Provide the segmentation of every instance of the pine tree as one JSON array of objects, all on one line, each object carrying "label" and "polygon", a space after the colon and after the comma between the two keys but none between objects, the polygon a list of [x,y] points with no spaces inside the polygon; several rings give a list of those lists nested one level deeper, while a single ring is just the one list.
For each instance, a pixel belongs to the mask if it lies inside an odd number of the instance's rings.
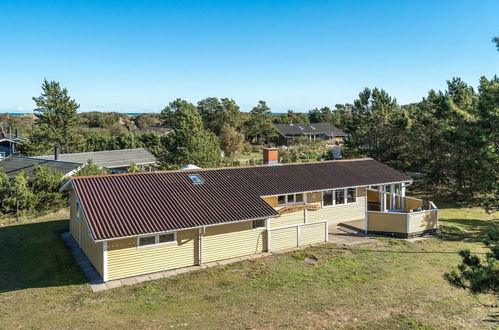
[{"label": "pine tree", "polygon": [[58,82],[52,81],[48,82],[45,78],[42,88],[42,94],[38,97],[33,97],[37,107],[34,110],[36,118],[34,125],[28,134],[29,141],[26,148],[29,154],[34,154],[47,153],[55,146],[59,146],[62,153],[78,152],[83,146],[83,141],[82,136],[78,133],[79,119],[77,112],[79,106],[74,99],[71,99],[66,88],[61,88]]},{"label": "pine tree", "polygon": [[272,123],[272,114],[270,108],[267,106],[265,101],[259,101],[259,104],[251,110],[250,114],[250,118],[247,123],[246,133],[249,139],[253,140],[257,143],[266,142],[271,139],[277,136],[277,132],[274,127]]},{"label": "pine tree", "polygon": [[19,215],[29,214],[35,206],[34,199],[34,195],[30,187],[28,177],[25,171],[20,171],[12,180],[10,184],[7,192],[7,196],[3,202],[4,206],[5,213],[10,214],[16,214],[16,208],[18,207],[19,211]]},{"label": "pine tree", "polygon": [[161,137],[161,143],[162,147],[159,152],[159,160],[162,167],[170,169],[175,169],[189,164],[193,164],[202,167],[215,167],[220,165],[221,161],[221,153],[218,138],[211,132],[203,127],[203,123],[198,110],[193,104],[183,100],[178,99],[170,104],[169,108],[175,108],[175,127],[174,131]]}]

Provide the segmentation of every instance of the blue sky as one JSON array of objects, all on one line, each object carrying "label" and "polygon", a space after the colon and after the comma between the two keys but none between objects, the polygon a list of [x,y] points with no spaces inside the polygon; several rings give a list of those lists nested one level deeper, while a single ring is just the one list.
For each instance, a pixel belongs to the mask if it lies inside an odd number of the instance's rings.
[{"label": "blue sky", "polygon": [[233,98],[246,111],[261,99],[266,100],[275,112],[288,110],[306,111],[312,108],[353,101],[364,87],[383,87],[402,104],[418,101],[431,89],[444,89],[446,80],[457,75],[474,86],[481,75],[490,76],[499,73],[499,53],[491,41],[492,36],[499,35],[499,1],[277,1],[91,1],[0,1],[0,111],[29,111],[35,106],[31,98],[39,94],[43,78],[59,81],[81,105],[81,110],[117,111],[128,112],[158,111],[176,97],[184,98],[192,102],[211,96]]}]

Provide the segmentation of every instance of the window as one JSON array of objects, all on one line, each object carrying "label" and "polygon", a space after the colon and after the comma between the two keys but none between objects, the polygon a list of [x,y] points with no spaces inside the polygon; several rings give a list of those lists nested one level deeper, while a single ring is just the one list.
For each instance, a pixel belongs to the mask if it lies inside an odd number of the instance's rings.
[{"label": "window", "polygon": [[334,196],[333,190],[328,190],[323,192],[323,206],[330,206],[334,205],[333,200],[333,194]]},{"label": "window", "polygon": [[339,189],[341,190],[335,190],[335,203],[336,205],[345,204],[345,190],[343,189]]},{"label": "window", "polygon": [[302,203],[304,202],[304,198],[303,193],[298,193],[300,194],[296,194],[282,195],[278,196],[278,205],[294,204],[298,203]]},{"label": "window", "polygon": [[265,222],[265,220],[255,220],[253,221],[252,222],[252,228],[255,229],[260,228],[264,228],[266,227]]},{"label": "window", "polygon": [[176,233],[174,232],[172,233],[166,233],[150,236],[139,237],[138,240],[138,247],[142,247],[149,246],[164,244],[170,244],[176,242]]},{"label": "window", "polygon": [[0,152],[0,160],[5,158],[5,152]]},{"label": "window", "polygon": [[342,205],[348,203],[356,203],[356,188],[347,188],[349,189],[344,189],[328,190],[323,192],[323,206]]},{"label": "window", "polygon": [[166,233],[168,234],[163,234],[159,235],[159,239],[158,243],[163,243],[174,242],[175,240],[175,234],[173,233]]},{"label": "window", "polygon": [[78,201],[76,201],[76,222],[80,222],[80,206]]},{"label": "window", "polygon": [[370,189],[374,190],[379,191],[379,186],[369,186]]},{"label": "window", "polygon": [[201,183],[203,182],[202,178],[198,175],[194,174],[192,175],[188,175],[188,176],[193,183]]},{"label": "window", "polygon": [[139,246],[143,246],[156,244],[155,243],[155,236],[149,236],[145,237],[140,237],[139,240]]},{"label": "window", "polygon": [[314,126],[310,125],[310,128],[314,130],[316,129]]},{"label": "window", "polygon": [[356,201],[356,188],[348,188],[347,191],[347,203],[355,203]]}]

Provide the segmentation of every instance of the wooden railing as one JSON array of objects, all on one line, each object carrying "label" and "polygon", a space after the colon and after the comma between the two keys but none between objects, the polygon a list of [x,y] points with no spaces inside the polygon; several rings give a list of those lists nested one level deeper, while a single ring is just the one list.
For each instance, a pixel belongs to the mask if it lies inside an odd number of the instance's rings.
[{"label": "wooden railing", "polygon": [[390,212],[368,211],[367,217],[367,231],[372,233],[399,234],[406,236],[422,233],[433,230],[438,229],[438,209],[434,209],[408,213],[406,212]]}]

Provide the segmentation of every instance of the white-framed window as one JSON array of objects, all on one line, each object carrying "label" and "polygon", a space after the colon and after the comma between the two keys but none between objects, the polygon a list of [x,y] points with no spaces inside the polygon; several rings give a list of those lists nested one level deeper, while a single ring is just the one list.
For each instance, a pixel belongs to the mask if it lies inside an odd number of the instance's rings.
[{"label": "white-framed window", "polygon": [[356,188],[348,188],[346,189],[341,189],[329,190],[323,191],[323,199],[322,203],[323,207],[333,206],[340,205],[357,203]]},{"label": "white-framed window", "polygon": [[164,233],[156,235],[144,236],[138,237],[137,240],[137,247],[139,248],[153,246],[168,244],[172,244],[176,242],[176,232],[172,232],[170,233]]},{"label": "white-framed window", "polygon": [[263,219],[259,220],[253,220],[252,223],[252,229],[257,229],[264,228],[266,227],[265,220]]},{"label": "white-framed window", "polygon": [[5,154],[7,153],[4,152],[0,152],[0,160],[4,159],[5,158]]},{"label": "white-framed window", "polygon": [[279,195],[278,198],[278,205],[280,206],[292,204],[297,204],[302,203],[304,202],[304,198],[303,193],[296,193],[298,194]]}]

